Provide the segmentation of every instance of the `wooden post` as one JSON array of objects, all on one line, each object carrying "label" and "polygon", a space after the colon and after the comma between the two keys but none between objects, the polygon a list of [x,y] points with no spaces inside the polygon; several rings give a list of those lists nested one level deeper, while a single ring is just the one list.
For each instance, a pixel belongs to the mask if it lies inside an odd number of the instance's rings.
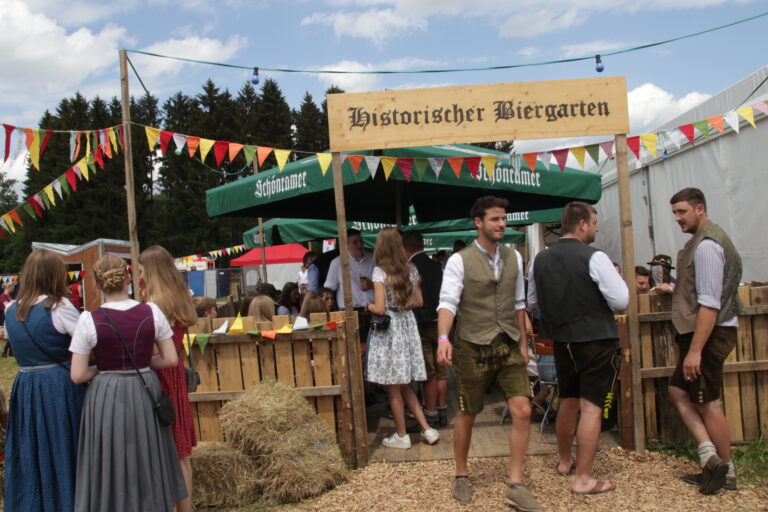
[{"label": "wooden post", "polygon": [[641,347],[639,334],[638,311],[638,304],[635,281],[635,261],[633,237],[631,202],[626,135],[615,135],[615,146],[617,173],[619,188],[619,197],[622,249],[622,260],[625,280],[629,289],[629,304],[627,310],[630,344],[630,356],[632,405],[634,425],[634,442],[635,448],[640,454],[645,454],[645,428],[643,410],[643,397],[641,385],[640,367],[641,361]]},{"label": "wooden post", "polygon": [[133,269],[132,275],[133,279],[133,289],[134,297],[138,297],[139,290],[138,281],[139,274],[138,269],[139,246],[137,232],[135,201],[135,191],[132,153],[131,130],[130,103],[126,50],[122,49],[119,52],[119,62],[121,81],[122,113],[122,119],[124,139],[124,145],[123,149],[125,170],[125,184],[129,239],[131,245],[130,250]]},{"label": "wooden post", "polygon": [[367,430],[362,372],[362,365],[358,332],[355,326],[351,287],[351,282],[346,231],[347,227],[342,172],[342,162],[340,153],[334,152],[332,156],[334,191],[337,219],[339,252],[340,256],[342,284],[345,308],[345,321],[344,325],[349,365],[350,388],[352,403],[352,415],[354,430],[357,467],[364,467],[368,460],[368,447]]}]

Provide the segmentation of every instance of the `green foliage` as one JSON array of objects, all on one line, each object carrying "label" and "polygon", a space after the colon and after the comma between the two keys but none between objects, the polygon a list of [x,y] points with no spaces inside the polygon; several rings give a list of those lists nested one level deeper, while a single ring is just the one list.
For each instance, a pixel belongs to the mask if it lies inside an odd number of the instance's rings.
[{"label": "green foliage", "polygon": [[322,113],[313,100],[312,96],[308,93],[306,93],[300,108],[295,114],[296,140],[296,148],[303,151],[318,152],[322,152],[328,150],[327,130],[323,131],[323,117]]}]

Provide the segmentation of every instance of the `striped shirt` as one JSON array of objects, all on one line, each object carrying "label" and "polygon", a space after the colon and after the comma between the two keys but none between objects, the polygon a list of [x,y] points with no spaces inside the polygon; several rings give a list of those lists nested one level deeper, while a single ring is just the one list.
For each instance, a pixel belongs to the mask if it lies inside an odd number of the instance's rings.
[{"label": "striped shirt", "polygon": [[[721,245],[708,237],[700,242],[696,248],[694,256],[695,280],[698,304],[720,311],[723,286],[723,280],[725,265],[725,255]],[[738,317],[734,316],[716,325],[723,326],[738,327]]]}]

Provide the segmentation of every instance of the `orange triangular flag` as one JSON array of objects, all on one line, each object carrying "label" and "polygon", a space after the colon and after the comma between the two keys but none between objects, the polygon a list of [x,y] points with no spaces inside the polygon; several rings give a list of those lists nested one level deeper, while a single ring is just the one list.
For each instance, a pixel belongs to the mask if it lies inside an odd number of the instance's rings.
[{"label": "orange triangular flag", "polygon": [[719,115],[708,118],[707,119],[707,120],[718,132],[723,133],[724,129],[723,124],[723,115],[721,114]]},{"label": "orange triangular flag", "polygon": [[395,165],[397,159],[394,157],[381,157],[380,163],[381,161],[382,168],[385,174],[385,180],[388,180],[392,172]]},{"label": "orange triangular flag", "polygon": [[276,336],[276,330],[270,330],[266,331],[262,331],[261,334],[262,337],[265,338],[274,340]]},{"label": "orange triangular flag", "polygon": [[754,113],[753,108],[751,105],[736,110],[737,113],[748,122],[755,128],[756,127],[754,120]]},{"label": "orange triangular flag", "polygon": [[[158,140],[160,132],[160,129],[156,128],[149,127],[145,127],[145,131],[148,143],[149,149],[152,153],[153,152]],[[86,138],[89,140],[89,137]]]},{"label": "orange triangular flag", "polygon": [[487,176],[490,180],[493,176],[495,169],[497,158],[496,156],[482,156],[481,159],[482,164],[485,169]]},{"label": "orange triangular flag", "polygon": [[258,161],[260,167],[262,166],[265,160],[273,150],[273,148],[269,147],[265,147],[259,146],[257,151]]},{"label": "orange triangular flag", "polygon": [[451,157],[447,159],[449,164],[457,178],[460,178],[461,169],[464,161],[464,157]]},{"label": "orange triangular flag", "polygon": [[200,143],[200,138],[193,136],[187,136],[186,142],[190,158],[192,158],[197,151]]},{"label": "orange triangular flag", "polygon": [[244,146],[243,144],[229,142],[229,149],[228,153],[229,161],[232,162],[240,151],[241,151]]},{"label": "orange triangular flag", "polygon": [[205,161],[207,155],[216,142],[209,139],[205,139],[201,138],[199,141],[200,151],[201,157],[201,161]]},{"label": "orange triangular flag", "polygon": [[332,153],[318,153],[317,156],[318,162],[320,166],[322,174],[325,175],[331,163],[332,159]]},{"label": "orange triangular flag", "polygon": [[281,173],[283,169],[291,152],[290,150],[276,149],[275,148],[274,152],[277,162],[278,168]]},{"label": "orange triangular flag", "polygon": [[23,224],[18,213],[15,208],[8,213],[11,217],[18,225],[23,226]]},{"label": "orange triangular flag", "polygon": [[354,173],[357,174],[359,170],[360,165],[365,156],[362,155],[349,155],[348,160],[353,169]]},{"label": "orange triangular flag", "polygon": [[522,155],[524,160],[528,166],[531,172],[536,172],[537,157],[537,153],[533,152],[534,153],[527,153]]}]

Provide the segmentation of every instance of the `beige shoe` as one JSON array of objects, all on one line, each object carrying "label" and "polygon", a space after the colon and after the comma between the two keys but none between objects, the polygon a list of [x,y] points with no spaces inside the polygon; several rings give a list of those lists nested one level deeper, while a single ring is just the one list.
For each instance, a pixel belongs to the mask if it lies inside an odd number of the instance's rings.
[{"label": "beige shoe", "polygon": [[471,503],[472,497],[471,489],[469,485],[469,481],[468,477],[456,477],[454,481],[452,494],[454,499],[462,503]]}]

